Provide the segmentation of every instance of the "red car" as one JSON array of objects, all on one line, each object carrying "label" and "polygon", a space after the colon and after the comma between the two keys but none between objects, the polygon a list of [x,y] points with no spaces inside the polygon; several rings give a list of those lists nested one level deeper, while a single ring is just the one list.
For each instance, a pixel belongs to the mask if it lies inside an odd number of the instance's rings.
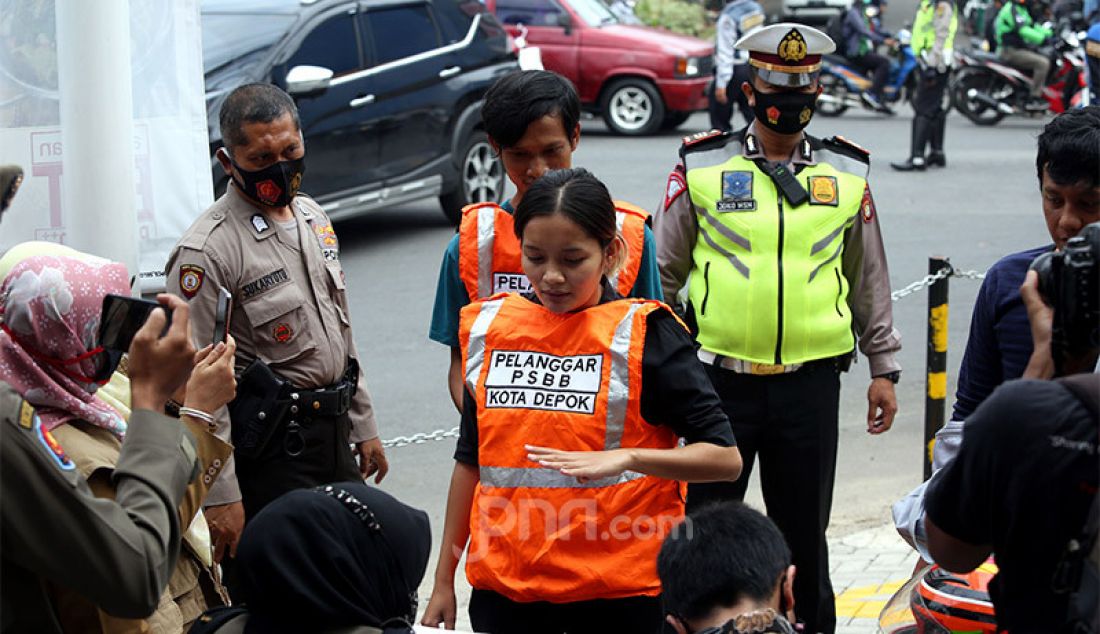
[{"label": "red car", "polygon": [[521,24],[527,28],[527,45],[539,48],[545,68],[559,73],[574,82],[585,110],[601,114],[610,129],[623,135],[644,135],[681,125],[693,112],[707,109],[706,89],[712,78],[713,46],[710,42],[651,27],[622,24],[601,0],[486,0],[486,5],[515,37],[519,34]]}]

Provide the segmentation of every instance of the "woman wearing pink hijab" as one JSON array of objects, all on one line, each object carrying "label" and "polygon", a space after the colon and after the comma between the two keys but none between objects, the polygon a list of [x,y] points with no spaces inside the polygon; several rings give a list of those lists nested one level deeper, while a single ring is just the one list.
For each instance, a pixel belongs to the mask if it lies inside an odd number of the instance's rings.
[{"label": "woman wearing pink hijab", "polygon": [[[33,255],[16,262],[0,283],[0,379],[13,387],[36,409],[42,423],[76,465],[97,497],[114,497],[111,477],[126,430],[126,416],[95,393],[119,364],[121,355],[97,346],[102,302],[107,294],[130,295],[126,266],[73,251],[71,255]],[[53,588],[53,599],[63,631],[98,632],[182,632],[209,606],[217,605],[221,586],[213,575],[208,542],[195,534],[209,531],[202,525],[185,534],[181,557],[157,612],[144,621],[119,619],[102,612],[84,598],[61,587]],[[235,390],[232,365],[234,343],[205,348],[196,355],[196,365],[187,386],[186,406],[212,413],[233,398]],[[182,526],[192,524],[204,496],[230,450],[206,430],[205,422],[183,417],[196,439],[203,472],[192,484],[180,509]]]}]

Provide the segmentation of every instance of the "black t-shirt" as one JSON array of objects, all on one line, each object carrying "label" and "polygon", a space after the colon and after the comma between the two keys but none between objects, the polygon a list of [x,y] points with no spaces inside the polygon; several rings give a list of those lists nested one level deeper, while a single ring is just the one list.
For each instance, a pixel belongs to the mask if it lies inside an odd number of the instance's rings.
[{"label": "black t-shirt", "polygon": [[[688,443],[709,442],[719,446],[733,446],[735,442],[730,423],[696,353],[693,343],[688,333],[668,310],[657,310],[646,315],[647,325],[643,351],[640,411],[644,420],[651,424],[667,426]],[[459,438],[454,456],[456,461],[475,466],[478,462],[477,401],[465,390]],[[618,298],[612,293],[605,293],[601,303]]]},{"label": "black t-shirt", "polygon": [[1016,634],[1052,632],[1066,612],[1066,596],[1053,593],[1051,579],[1068,541],[1081,533],[1100,478],[1100,462],[1097,455],[1098,423],[1072,391],[1055,381],[1016,380],[1002,385],[967,419],[958,456],[931,481],[926,497],[926,514],[940,529],[969,544],[991,544],[999,571],[990,588],[1000,626]]}]

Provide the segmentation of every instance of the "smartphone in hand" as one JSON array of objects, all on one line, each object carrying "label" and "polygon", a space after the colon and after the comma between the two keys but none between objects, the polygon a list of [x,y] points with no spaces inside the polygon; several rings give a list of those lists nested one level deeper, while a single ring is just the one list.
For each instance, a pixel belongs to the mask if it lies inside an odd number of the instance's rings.
[{"label": "smartphone in hand", "polygon": [[142,327],[154,309],[160,307],[165,310],[167,321],[161,336],[165,335],[171,323],[171,311],[157,302],[133,297],[109,294],[103,298],[99,335],[99,345],[108,350],[125,353],[129,351],[133,338]]},{"label": "smartphone in hand", "polygon": [[233,302],[232,294],[225,288],[219,286],[212,343],[215,345],[224,342],[228,339]]}]

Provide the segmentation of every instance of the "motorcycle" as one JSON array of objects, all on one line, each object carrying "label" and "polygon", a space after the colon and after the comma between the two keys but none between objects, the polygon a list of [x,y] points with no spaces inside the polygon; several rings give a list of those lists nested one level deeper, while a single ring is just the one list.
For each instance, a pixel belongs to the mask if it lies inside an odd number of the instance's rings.
[{"label": "motorcycle", "polygon": [[1074,29],[1069,22],[1064,22],[1052,46],[1045,47],[1052,65],[1042,95],[1046,103],[1040,105],[1032,104],[1030,98],[1031,80],[1026,74],[1003,63],[997,55],[975,50],[967,51],[956,51],[956,75],[949,88],[952,106],[976,125],[987,126],[995,125],[1008,115],[1041,116],[1049,111],[1058,114],[1070,108],[1081,106],[1086,88],[1086,80],[1080,42],[1085,36]]},{"label": "motorcycle", "polygon": [[971,632],[977,634],[995,634],[997,630],[995,614],[988,592],[988,585],[998,570],[991,558],[972,572],[964,574],[951,573],[934,564],[919,571],[890,598],[879,615],[878,634],[951,634],[955,632]]},{"label": "motorcycle", "polygon": [[[860,98],[861,94],[871,86],[872,81],[843,57],[835,55],[824,55],[819,82],[822,90],[817,105],[817,112],[825,116],[839,116],[852,107],[867,107]],[[911,103],[916,86],[917,76],[913,71],[917,68],[918,63],[911,46],[911,33],[907,28],[897,32],[898,45],[892,50],[893,57],[891,61],[889,78],[884,91],[886,105],[907,101]]]}]

